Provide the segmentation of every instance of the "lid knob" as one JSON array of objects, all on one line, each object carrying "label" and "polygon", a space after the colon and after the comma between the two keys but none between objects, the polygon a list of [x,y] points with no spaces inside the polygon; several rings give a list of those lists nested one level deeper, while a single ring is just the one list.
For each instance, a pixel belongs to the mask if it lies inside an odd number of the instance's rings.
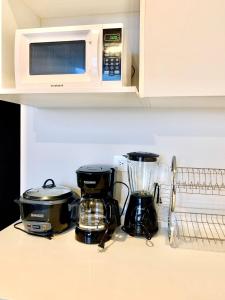
[{"label": "lid knob", "polygon": [[[56,187],[55,183],[53,179],[47,179],[44,183],[42,187],[45,189],[46,188],[52,188]],[[51,182],[49,185],[48,182]]]}]

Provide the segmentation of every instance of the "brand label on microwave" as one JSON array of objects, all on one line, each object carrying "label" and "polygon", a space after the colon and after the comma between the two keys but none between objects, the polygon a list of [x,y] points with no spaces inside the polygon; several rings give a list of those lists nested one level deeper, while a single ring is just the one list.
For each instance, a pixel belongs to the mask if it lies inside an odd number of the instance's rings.
[{"label": "brand label on microwave", "polygon": [[84,181],[84,184],[96,184],[96,181]]},{"label": "brand label on microwave", "polygon": [[31,213],[31,217],[43,218],[44,216],[44,214]]},{"label": "brand label on microwave", "polygon": [[63,87],[65,85],[61,84],[52,84],[49,86],[54,87]]}]

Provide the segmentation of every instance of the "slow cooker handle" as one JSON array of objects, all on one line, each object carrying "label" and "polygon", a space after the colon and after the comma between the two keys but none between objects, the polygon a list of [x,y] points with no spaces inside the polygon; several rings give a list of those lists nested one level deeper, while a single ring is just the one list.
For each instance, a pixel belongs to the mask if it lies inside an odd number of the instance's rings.
[{"label": "slow cooker handle", "polygon": [[20,198],[16,198],[15,200],[14,198],[14,202],[19,205],[20,205]]},{"label": "slow cooker handle", "polygon": [[[53,179],[47,179],[44,183],[42,187],[45,188],[52,188],[56,187],[55,183]],[[50,184],[46,184],[49,182],[52,182]]]}]

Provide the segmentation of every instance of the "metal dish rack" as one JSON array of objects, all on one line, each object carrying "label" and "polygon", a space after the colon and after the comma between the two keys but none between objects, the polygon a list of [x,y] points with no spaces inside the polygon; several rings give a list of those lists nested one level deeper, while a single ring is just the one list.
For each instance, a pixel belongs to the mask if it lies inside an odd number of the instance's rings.
[{"label": "metal dish rack", "polygon": [[172,247],[182,247],[221,251],[225,251],[225,169],[204,168],[184,167],[177,167],[176,162],[176,157],[173,157],[172,164],[172,184],[169,208],[168,227],[169,242]]}]

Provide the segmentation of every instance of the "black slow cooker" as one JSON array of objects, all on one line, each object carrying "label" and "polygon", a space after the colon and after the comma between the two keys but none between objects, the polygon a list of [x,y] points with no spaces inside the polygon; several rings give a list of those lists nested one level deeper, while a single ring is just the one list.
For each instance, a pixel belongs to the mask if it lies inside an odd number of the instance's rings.
[{"label": "black slow cooker", "polygon": [[34,235],[50,236],[56,233],[59,233],[67,229],[71,226],[73,220],[76,214],[76,207],[77,199],[74,193],[69,188],[62,186],[56,186],[54,181],[51,179],[47,179],[44,183],[42,187],[38,188],[30,189],[24,192],[18,201],[20,208],[21,219],[27,233],[36,234]]}]

